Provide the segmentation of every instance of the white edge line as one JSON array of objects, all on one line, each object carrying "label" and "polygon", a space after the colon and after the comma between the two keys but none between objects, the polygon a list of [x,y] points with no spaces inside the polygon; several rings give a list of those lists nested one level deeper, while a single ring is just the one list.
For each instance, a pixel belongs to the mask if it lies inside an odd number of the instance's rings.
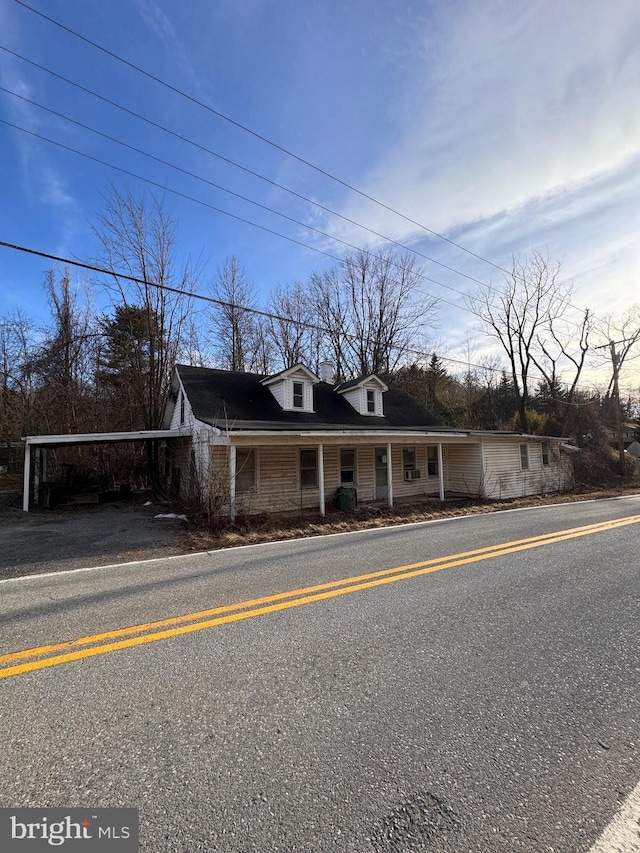
[{"label": "white edge line", "polygon": [[270,542],[254,543],[189,553],[163,556],[149,559],[47,572],[0,579],[0,585],[5,584],[79,573],[122,568],[129,566],[145,566],[151,563],[180,559],[189,559],[236,551],[243,549],[283,545],[332,537],[385,532],[391,529],[414,527],[440,523],[468,520],[491,515],[555,508],[561,506],[632,499],[640,499],[640,495],[625,495],[606,498],[597,498],[561,503],[474,513],[468,515],[454,516],[411,522],[392,524],[376,527],[276,540]]},{"label": "white edge line", "polygon": [[640,783],[638,783],[594,845],[590,848],[589,853],[637,853],[640,849]]}]

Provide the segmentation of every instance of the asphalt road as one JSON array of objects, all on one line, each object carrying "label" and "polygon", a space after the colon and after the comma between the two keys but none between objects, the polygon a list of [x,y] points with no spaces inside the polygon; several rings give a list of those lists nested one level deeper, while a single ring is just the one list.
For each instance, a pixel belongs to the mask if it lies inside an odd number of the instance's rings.
[{"label": "asphalt road", "polygon": [[[142,851],[456,851],[587,851],[640,778],[640,523],[617,524],[640,514],[638,497],[477,516],[43,577],[0,582],[0,700],[0,806],[131,806],[140,808]],[[165,623],[100,638],[94,635],[160,620]],[[61,647],[13,657],[14,653],[47,644]],[[278,594],[310,587],[322,587],[285,597]],[[234,603],[269,598],[237,609]],[[220,610],[188,619],[186,613]],[[363,575],[358,582],[334,582]]]}]

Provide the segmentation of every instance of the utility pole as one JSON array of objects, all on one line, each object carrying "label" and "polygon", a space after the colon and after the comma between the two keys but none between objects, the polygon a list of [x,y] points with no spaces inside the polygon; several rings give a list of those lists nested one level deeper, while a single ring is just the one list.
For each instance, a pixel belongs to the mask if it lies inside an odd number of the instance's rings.
[{"label": "utility pole", "polygon": [[623,433],[619,389],[619,362],[615,347],[615,341],[611,340],[609,342],[611,354],[613,370],[613,385],[616,413],[616,422],[618,437],[618,445],[620,460],[620,469],[624,478],[626,469],[625,462]]}]

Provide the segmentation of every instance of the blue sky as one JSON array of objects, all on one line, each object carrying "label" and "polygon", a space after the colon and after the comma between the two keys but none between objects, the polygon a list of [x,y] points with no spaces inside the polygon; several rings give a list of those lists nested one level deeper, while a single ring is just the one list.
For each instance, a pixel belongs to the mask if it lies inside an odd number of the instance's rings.
[{"label": "blue sky", "polygon": [[[562,277],[575,283],[574,304],[602,315],[639,303],[637,273],[640,257],[640,6],[636,0],[433,0],[327,0],[318,4],[290,0],[109,0],[28,0],[32,6],[412,219],[502,267],[510,267],[512,253],[524,256],[534,247],[563,262]],[[500,271],[366,199],[91,47],[12,0],[0,0],[0,45],[376,231],[484,282],[500,283]],[[102,138],[1,91],[0,118],[161,184],[178,224],[178,255],[201,259],[203,293],[223,258],[236,253],[264,300],[273,286],[302,281],[333,262],[313,249],[339,256],[343,246]],[[83,260],[97,256],[92,227],[109,182],[138,191],[144,183],[0,123],[0,240]],[[0,56],[1,86],[356,246],[379,247],[373,235],[140,121],[2,50]],[[473,291],[474,283],[421,258],[426,276],[461,293],[425,281],[424,289],[443,298],[436,337],[441,352],[457,358],[475,322],[461,295]],[[0,316],[20,307],[45,316],[41,286],[49,262],[0,248]],[[307,249],[170,193],[174,189],[309,245]],[[487,340],[474,331],[478,354],[487,350]],[[633,389],[640,383],[637,367],[626,379]]]}]

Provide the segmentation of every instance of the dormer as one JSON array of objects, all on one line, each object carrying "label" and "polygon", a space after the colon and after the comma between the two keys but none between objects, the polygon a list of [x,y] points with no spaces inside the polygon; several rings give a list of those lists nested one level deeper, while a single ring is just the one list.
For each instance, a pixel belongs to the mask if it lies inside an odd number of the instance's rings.
[{"label": "dormer", "polygon": [[383,402],[382,394],[388,390],[388,386],[374,374],[370,375],[339,384],[335,390],[344,397],[359,414],[377,417],[384,417]]},{"label": "dormer", "polygon": [[261,380],[261,384],[269,388],[271,392],[283,410],[312,413],[314,411],[313,404],[313,385],[321,380],[302,364],[298,364],[273,376]]}]

